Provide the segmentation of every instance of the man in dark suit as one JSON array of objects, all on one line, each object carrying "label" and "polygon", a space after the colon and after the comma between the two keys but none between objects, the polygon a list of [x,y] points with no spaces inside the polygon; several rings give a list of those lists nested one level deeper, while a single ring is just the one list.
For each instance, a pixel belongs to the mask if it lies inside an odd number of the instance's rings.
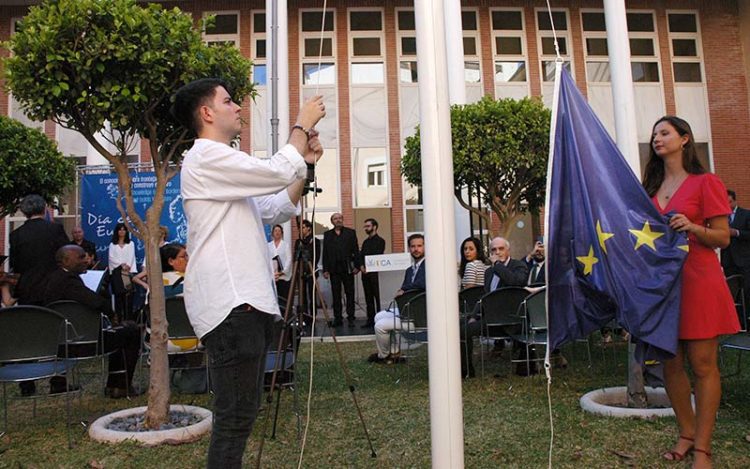
[{"label": "man in dark suit", "polygon": [[40,195],[32,194],[27,196],[21,201],[20,208],[27,218],[26,222],[10,234],[9,241],[10,266],[12,272],[20,275],[14,294],[20,304],[43,305],[42,295],[47,276],[56,269],[55,256],[57,249],[69,242],[62,226],[45,220],[46,202]]},{"label": "man in dark suit", "polygon": [[324,277],[330,280],[333,299],[334,320],[329,326],[336,327],[343,325],[342,308],[342,285],[346,296],[346,309],[349,327],[355,324],[354,276],[359,272],[360,258],[356,232],[352,229],[344,227],[344,221],[342,213],[334,213],[331,217],[331,221],[334,227],[324,233],[323,246],[323,269]]},{"label": "man in dark suit", "polygon": [[731,190],[727,190],[728,201],[733,213],[729,214],[730,237],[730,243],[728,247],[721,250],[721,263],[724,270],[724,274],[728,277],[737,274],[742,274],[744,278],[744,285],[745,301],[746,307],[750,307],[750,210],[744,209],[738,206],[736,200],[736,193]]},{"label": "man in dark suit", "polygon": [[385,240],[377,234],[378,228],[378,221],[372,218],[367,218],[364,223],[364,231],[369,237],[363,241],[361,252],[361,261],[362,281],[367,309],[367,322],[361,327],[366,328],[370,328],[374,326],[374,319],[376,312],[381,310],[380,300],[379,281],[379,277],[377,272],[366,272],[365,261],[366,256],[383,254],[385,251]]},{"label": "man in dark suit", "polygon": [[[496,237],[491,240],[490,247],[490,258],[491,266],[485,271],[484,282],[484,290],[488,293],[502,287],[515,286],[526,286],[529,275],[528,267],[524,261],[510,258],[510,243],[506,238]],[[476,376],[473,364],[473,338],[481,335],[481,320],[478,316],[468,320],[466,324],[461,324],[460,336],[462,340],[460,349],[461,355],[462,377],[469,378]]]},{"label": "man in dark suit", "polygon": [[[376,337],[377,352],[373,353],[367,360],[371,362],[389,362],[393,360],[397,360],[400,354],[400,335],[396,334],[396,341],[391,342],[390,335],[392,330],[401,330],[400,313],[397,309],[392,311],[390,310],[382,311],[375,315],[374,322],[374,329]],[[412,264],[405,272],[404,279],[400,288],[394,296],[398,297],[409,291],[426,291],[426,271],[424,259],[424,237],[420,234],[411,234],[407,241],[410,254],[412,258]]]},{"label": "man in dark suit", "polygon": [[544,246],[541,240],[537,240],[532,251],[526,256],[524,260],[529,271],[529,276],[526,284],[530,286],[533,285],[538,286],[546,284],[545,277],[545,255]]},{"label": "man in dark suit", "polygon": [[[49,275],[44,290],[43,297],[45,304],[63,300],[75,301],[95,311],[102,312],[111,318],[113,314],[109,298],[97,294],[86,287],[80,275],[87,270],[88,259],[86,253],[81,247],[74,245],[67,245],[60,248],[56,254],[58,268]],[[111,326],[102,324],[105,331],[104,344],[105,352],[112,352],[109,357],[109,375],[105,391],[110,397],[120,398],[139,394],[131,386],[132,378],[139,355],[140,343],[140,333],[138,327],[134,324],[128,324]],[[88,354],[88,350],[82,353]],[[121,372],[126,369],[126,373]]]},{"label": "man in dark suit", "polygon": [[[303,300],[303,309],[305,315],[312,316],[312,311],[311,306],[315,300],[313,289],[313,272],[316,278],[318,274],[316,271],[321,255],[321,244],[319,239],[312,236],[312,223],[308,220],[302,220],[300,228],[300,238],[296,240],[294,248],[294,260],[301,263],[300,270],[302,278],[304,291]],[[314,244],[314,261],[313,258],[313,242]]]}]

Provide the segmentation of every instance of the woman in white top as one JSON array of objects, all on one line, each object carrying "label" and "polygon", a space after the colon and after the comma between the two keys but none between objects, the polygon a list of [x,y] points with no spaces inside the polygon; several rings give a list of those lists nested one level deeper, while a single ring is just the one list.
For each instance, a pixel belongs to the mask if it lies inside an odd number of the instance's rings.
[{"label": "woman in white top", "polygon": [[272,233],[272,239],[268,244],[268,250],[271,261],[271,268],[274,275],[278,297],[282,298],[286,301],[288,294],[290,285],[292,264],[291,253],[289,247],[283,238],[283,230],[282,226],[277,224],[273,226]]},{"label": "woman in white top", "polygon": [[113,232],[111,244],[109,245],[108,260],[112,291],[115,298],[115,312],[119,319],[131,319],[132,311],[132,289],[131,276],[137,272],[135,253],[135,245],[131,241],[129,231],[124,223],[118,223]]},{"label": "woman in white top", "polygon": [[462,242],[461,249],[461,261],[459,269],[459,275],[461,278],[461,289],[471,288],[477,286],[484,286],[484,275],[487,268],[487,263],[480,239],[469,237]]}]

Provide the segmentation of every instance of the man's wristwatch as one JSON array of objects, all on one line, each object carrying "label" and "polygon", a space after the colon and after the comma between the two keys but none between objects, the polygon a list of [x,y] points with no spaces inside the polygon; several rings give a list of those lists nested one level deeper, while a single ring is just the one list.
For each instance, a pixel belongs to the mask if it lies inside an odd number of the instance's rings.
[{"label": "man's wristwatch", "polygon": [[292,132],[294,129],[298,129],[302,131],[306,136],[309,141],[310,137],[310,129],[307,129],[300,124],[299,123],[295,123],[292,127]]}]

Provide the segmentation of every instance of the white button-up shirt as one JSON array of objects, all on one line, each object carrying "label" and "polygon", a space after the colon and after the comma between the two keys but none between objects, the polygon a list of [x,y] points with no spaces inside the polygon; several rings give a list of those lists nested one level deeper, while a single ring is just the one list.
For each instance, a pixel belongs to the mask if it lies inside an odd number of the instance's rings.
[{"label": "white button-up shirt", "polygon": [[181,174],[181,193],[188,224],[188,251],[190,258],[185,277],[184,297],[187,313],[198,338],[202,337],[221,323],[236,306],[248,304],[260,311],[272,314],[279,314],[263,225],[281,223],[298,213],[298,207],[292,204],[285,188],[306,175],[306,165],[303,158],[292,145],[286,145],[269,160],[252,157],[225,144],[205,139],[197,139],[184,158]]},{"label": "white button-up shirt", "polygon": [[[280,280],[291,280],[292,268],[292,257],[289,245],[282,239],[277,247],[272,239],[268,244],[268,250],[271,261],[271,268],[272,274],[278,270],[279,264],[281,267],[281,275]],[[275,255],[279,257],[279,262],[277,263],[274,259]]]}]

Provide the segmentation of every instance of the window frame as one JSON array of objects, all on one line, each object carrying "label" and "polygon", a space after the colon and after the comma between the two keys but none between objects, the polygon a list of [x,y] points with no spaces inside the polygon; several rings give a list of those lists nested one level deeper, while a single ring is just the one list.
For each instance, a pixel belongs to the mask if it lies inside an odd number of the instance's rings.
[{"label": "window frame", "polygon": [[226,42],[233,42],[235,46],[239,49],[241,45],[241,17],[240,10],[214,10],[210,11],[204,11],[201,17],[204,22],[208,16],[217,15],[236,15],[237,32],[233,34],[207,34],[204,29],[201,33],[203,42],[207,44]]},{"label": "window frame", "polygon": [[[346,9],[347,21],[347,35],[348,47],[349,85],[352,87],[362,87],[385,86],[387,74],[386,67],[385,40],[385,10],[381,7],[352,7]],[[380,30],[354,31],[351,28],[351,12],[379,12],[381,20],[381,26]],[[378,83],[374,82],[370,83],[353,83],[354,64],[380,64],[382,69],[382,81]],[[354,39],[378,39],[380,54],[376,55],[354,55]]]},{"label": "window frame", "polygon": [[539,26],[539,13],[549,14],[547,8],[534,8],[534,18],[536,29],[536,38],[538,55],[537,62],[540,80],[543,87],[544,84],[551,85],[554,80],[546,80],[544,62],[555,62],[558,57],[554,54],[543,54],[543,39],[548,38],[552,38],[556,35],[558,39],[564,38],[566,46],[566,54],[560,53],[564,67],[567,63],[571,77],[575,80],[575,61],[572,52],[573,46],[571,28],[571,17],[569,8],[551,8],[552,13],[561,12],[565,14],[566,20],[566,30],[561,30],[555,25],[554,35],[552,30],[542,30]]}]

